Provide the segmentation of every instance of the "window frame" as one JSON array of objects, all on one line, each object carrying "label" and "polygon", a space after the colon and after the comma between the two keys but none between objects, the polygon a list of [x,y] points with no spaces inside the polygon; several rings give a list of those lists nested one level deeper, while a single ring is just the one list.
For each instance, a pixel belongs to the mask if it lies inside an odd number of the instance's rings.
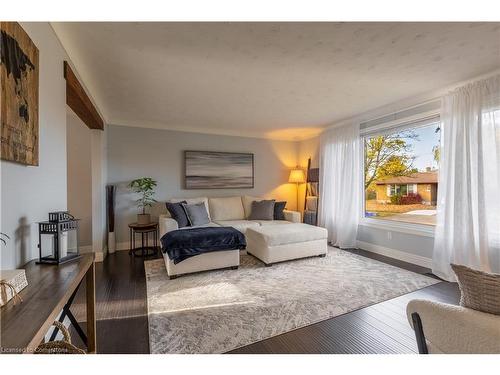
[{"label": "window frame", "polygon": [[[443,126],[440,116],[440,110],[436,110],[423,113],[400,120],[385,123],[364,129],[360,129],[360,172],[361,176],[359,189],[360,189],[361,202],[359,215],[360,215],[359,225],[393,232],[397,232],[433,238],[435,233],[435,225],[412,223],[400,221],[389,220],[382,218],[371,218],[365,216],[366,200],[366,192],[364,187],[365,177],[364,173],[365,169],[365,140],[370,137],[393,131],[414,128],[424,127],[439,122],[441,127]],[[426,120],[430,122],[425,124]],[[397,184],[389,184],[392,186]]]}]

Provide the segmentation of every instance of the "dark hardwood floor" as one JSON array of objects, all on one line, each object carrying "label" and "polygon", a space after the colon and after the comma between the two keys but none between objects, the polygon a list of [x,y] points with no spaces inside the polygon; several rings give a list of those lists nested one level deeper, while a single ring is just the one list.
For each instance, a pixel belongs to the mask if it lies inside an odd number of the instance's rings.
[{"label": "dark hardwood floor", "polygon": [[[104,261],[96,264],[96,304],[97,326],[97,352],[109,354],[115,353],[134,354],[149,353],[149,343],[146,292],[146,283],[143,259],[129,255],[127,251],[119,251],[106,257]],[[81,285],[72,307],[75,316],[82,326],[85,327],[85,285]],[[72,338],[77,346],[84,347],[75,331],[71,329]]]},{"label": "dark hardwood floor", "polygon": [[[428,299],[455,304],[459,301],[459,290],[455,283],[442,282],[408,294],[264,340],[229,352],[238,354],[289,353],[417,353],[417,347],[413,332],[407,321],[405,310],[407,302],[416,298]],[[106,257],[104,262],[96,264],[97,334],[97,343],[98,353],[149,353],[147,309],[146,302],[146,286],[143,259],[131,256],[125,251],[120,251]],[[430,275],[429,269],[361,250],[350,250],[354,253],[365,256],[415,272]],[[72,308],[78,321],[85,321],[84,286],[82,284]],[[73,341],[79,346],[84,346],[72,328]]]}]

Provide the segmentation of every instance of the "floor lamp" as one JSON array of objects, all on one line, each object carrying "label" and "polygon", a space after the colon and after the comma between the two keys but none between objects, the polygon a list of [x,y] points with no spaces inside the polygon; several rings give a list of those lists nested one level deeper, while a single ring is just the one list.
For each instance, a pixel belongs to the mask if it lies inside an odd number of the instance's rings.
[{"label": "floor lamp", "polygon": [[297,196],[296,205],[296,211],[299,211],[299,184],[304,183],[305,181],[305,175],[303,170],[298,167],[296,167],[290,171],[289,180],[290,183],[295,183],[296,185],[296,192]]}]

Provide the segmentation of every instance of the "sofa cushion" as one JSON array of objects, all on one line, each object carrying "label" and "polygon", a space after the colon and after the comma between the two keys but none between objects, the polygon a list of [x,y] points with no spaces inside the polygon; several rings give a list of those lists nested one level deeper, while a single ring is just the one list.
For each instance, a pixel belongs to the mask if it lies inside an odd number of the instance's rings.
[{"label": "sofa cushion", "polygon": [[274,215],[273,219],[276,220],[285,220],[284,210],[287,203],[286,201],[282,201],[278,202],[275,202],[274,209]]},{"label": "sofa cushion", "polygon": [[184,201],[180,201],[182,202],[176,203],[166,202],[166,207],[172,219],[174,219],[178,224],[178,228],[182,228],[190,225],[189,220],[183,207],[182,206],[183,202],[185,204],[188,202]]},{"label": "sofa cushion", "polygon": [[221,226],[227,226],[232,227],[243,233],[246,233],[247,229],[250,228],[257,228],[261,225],[257,222],[254,222],[246,220],[229,220],[225,221],[216,221],[216,225],[217,224]]},{"label": "sofa cushion", "polygon": [[267,225],[276,225],[291,224],[291,222],[284,220],[252,220],[250,221],[255,222],[262,226]]},{"label": "sofa cushion", "polygon": [[241,196],[236,197],[216,198],[209,198],[209,205],[211,217],[212,221],[225,220],[244,220],[245,216]]},{"label": "sofa cushion", "polygon": [[248,218],[250,220],[273,220],[274,214],[274,210],[275,200],[263,200],[261,201],[253,201],[250,215]]},{"label": "sofa cushion", "polygon": [[327,239],[328,231],[324,228],[318,227],[306,224],[298,223],[291,223],[287,225],[266,225],[247,229],[246,236],[265,245],[269,246],[273,246],[296,243]]},{"label": "sofa cushion", "polygon": [[242,196],[242,202],[244,209],[245,219],[248,219],[251,213],[252,203],[254,201],[261,201],[265,199],[263,198],[248,196]]},{"label": "sofa cushion", "polygon": [[182,203],[182,205],[185,210],[191,226],[196,226],[205,225],[211,222],[209,218],[208,212],[204,203],[200,202],[195,204],[188,204]]},{"label": "sofa cushion", "polygon": [[[214,222],[209,222],[209,223],[197,226],[196,228],[209,227],[218,227],[222,226]],[[193,229],[193,227],[191,226],[186,226],[188,227],[179,228],[179,230],[186,230]]]},{"label": "sofa cushion", "polygon": [[194,204],[202,202],[205,204],[208,215],[210,219],[211,217],[209,209],[208,198],[206,197],[196,197],[194,198],[173,198],[169,199],[169,202],[174,203],[178,203],[182,201],[186,201],[187,204]]}]

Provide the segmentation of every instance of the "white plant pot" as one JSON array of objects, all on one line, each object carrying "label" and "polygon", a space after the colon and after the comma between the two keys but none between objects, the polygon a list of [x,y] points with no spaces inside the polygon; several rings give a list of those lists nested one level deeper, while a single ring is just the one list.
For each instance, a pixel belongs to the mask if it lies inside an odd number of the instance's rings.
[{"label": "white plant pot", "polygon": [[108,253],[114,253],[116,250],[116,246],[115,233],[113,232],[108,232]]}]

